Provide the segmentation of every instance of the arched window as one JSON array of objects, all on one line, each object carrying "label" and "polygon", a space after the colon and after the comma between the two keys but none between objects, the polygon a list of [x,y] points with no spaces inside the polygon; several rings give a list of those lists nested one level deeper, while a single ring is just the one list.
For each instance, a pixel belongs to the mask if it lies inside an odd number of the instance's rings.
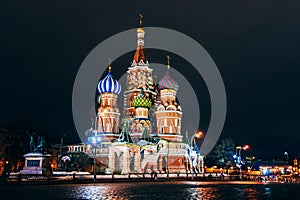
[{"label": "arched window", "polygon": [[175,112],[176,108],[174,105],[170,105],[168,106],[167,106],[166,110],[174,110]]},{"label": "arched window", "polygon": [[159,111],[164,111],[165,109],[163,105],[159,105],[157,109]]}]

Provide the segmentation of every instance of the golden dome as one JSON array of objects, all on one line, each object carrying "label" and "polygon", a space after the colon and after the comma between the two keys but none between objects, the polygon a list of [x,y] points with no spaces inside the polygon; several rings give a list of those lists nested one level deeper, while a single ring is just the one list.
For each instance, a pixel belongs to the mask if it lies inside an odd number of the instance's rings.
[{"label": "golden dome", "polygon": [[138,27],[137,29],[137,33],[145,33],[145,31],[143,27]]}]

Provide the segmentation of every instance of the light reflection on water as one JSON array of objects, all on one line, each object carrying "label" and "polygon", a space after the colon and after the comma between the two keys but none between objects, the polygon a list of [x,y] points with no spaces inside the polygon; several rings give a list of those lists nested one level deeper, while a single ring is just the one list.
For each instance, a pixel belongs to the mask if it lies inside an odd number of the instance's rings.
[{"label": "light reflection on water", "polygon": [[271,189],[267,187],[265,188],[264,189],[264,195],[267,196],[271,197],[272,195]]},{"label": "light reflection on water", "polygon": [[187,189],[188,195],[188,199],[218,199],[218,195],[217,190],[218,189],[211,187],[207,188],[189,188]]},{"label": "light reflection on water", "polygon": [[109,191],[107,191],[107,187],[103,186],[98,186],[93,185],[89,186],[80,186],[78,187],[74,186],[69,194],[71,198],[84,199],[94,199],[92,200],[101,199],[109,199],[107,198],[109,195]]},{"label": "light reflection on water", "polygon": [[247,182],[198,182],[179,181],[175,182],[141,182],[119,183],[104,183],[82,184],[50,185],[1,185],[0,190],[1,197],[9,197],[9,199],[93,199],[98,200],[107,199],[141,199],[145,200],[152,199],[158,200],[163,199],[215,199],[219,200],[226,199],[235,200],[248,199],[252,200],[257,199],[299,199],[300,193],[300,184],[296,185],[282,184],[255,184]]}]

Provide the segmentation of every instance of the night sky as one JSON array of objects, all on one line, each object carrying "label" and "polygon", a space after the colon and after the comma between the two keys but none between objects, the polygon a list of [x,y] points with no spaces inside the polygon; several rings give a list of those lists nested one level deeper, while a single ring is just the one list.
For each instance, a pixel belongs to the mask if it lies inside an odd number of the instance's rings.
[{"label": "night sky", "polygon": [[[34,122],[36,128],[48,137],[59,141],[61,130],[67,133],[67,142],[79,142],[72,117],[72,91],[75,78],[80,65],[92,49],[109,37],[122,31],[137,27],[138,23],[138,13],[144,13],[144,26],[163,27],[179,31],[193,38],[206,49],[218,67],[223,79],[227,95],[227,117],[221,138],[231,138],[239,145],[250,144],[252,153],[261,156],[281,156],[286,150],[291,155],[300,155],[300,106],[299,79],[300,69],[300,2],[296,0],[253,0],[249,1],[235,0],[220,1],[216,0],[204,1],[115,1],[68,1],[37,1],[29,0],[16,3],[0,3],[0,56],[0,89],[1,93],[0,116],[0,126],[6,126],[21,118],[30,119]],[[198,128],[206,131],[210,118],[209,95],[202,79],[194,77],[191,72],[190,77],[193,87],[198,87],[197,92],[203,99],[200,104],[201,110],[201,121]],[[113,63],[114,69],[118,66],[122,68],[114,76],[119,77],[125,71],[133,56],[133,52],[125,55]],[[150,50],[146,52],[150,62],[165,63],[166,52]],[[172,62],[179,67],[189,64],[179,56],[172,55]],[[145,41],[147,47],[147,34]]]}]

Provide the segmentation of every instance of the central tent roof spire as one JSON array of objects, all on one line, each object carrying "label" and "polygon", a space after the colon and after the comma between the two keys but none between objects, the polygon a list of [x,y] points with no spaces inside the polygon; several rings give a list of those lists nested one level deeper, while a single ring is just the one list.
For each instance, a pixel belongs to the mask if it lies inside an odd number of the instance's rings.
[{"label": "central tent roof spire", "polygon": [[143,20],[143,15],[141,14],[139,14],[139,27],[137,29],[137,46],[133,60],[131,66],[143,66],[148,65],[147,59],[144,50],[144,38],[145,32],[143,26],[142,28],[143,23],[142,18]]}]

